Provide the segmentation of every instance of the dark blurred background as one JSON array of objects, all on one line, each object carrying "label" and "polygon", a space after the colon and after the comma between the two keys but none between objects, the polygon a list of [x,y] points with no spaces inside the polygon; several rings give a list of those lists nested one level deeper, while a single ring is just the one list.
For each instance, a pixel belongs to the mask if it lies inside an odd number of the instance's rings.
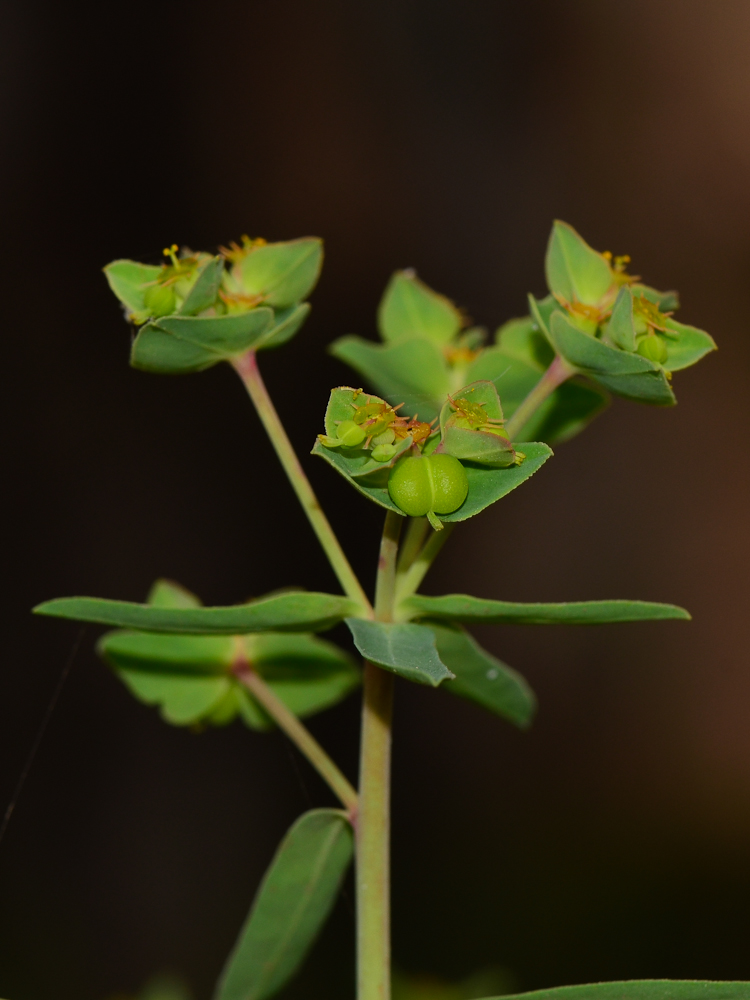
[{"label": "dark blurred background", "polygon": [[[524,311],[526,291],[542,292],[544,245],[553,216],[572,222],[595,247],[633,255],[633,269],[658,287],[682,290],[681,320],[710,330],[721,351],[675,379],[680,406],[667,412],[618,402],[538,476],[456,534],[425,587],[522,600],[636,597],[684,603],[695,621],[590,629],[483,629],[480,641],[527,675],[541,699],[538,720],[527,735],[443,693],[399,685],[395,724],[394,958],[400,969],[458,980],[485,964],[503,965],[518,989],[601,979],[660,977],[750,979],[750,708],[748,306],[750,270],[750,4],[745,0],[391,0],[80,5],[16,0],[0,4],[0,141],[6,528],[5,644],[0,681],[0,808],[5,809],[79,628],[27,613],[40,599],[82,593],[141,600],[159,574],[178,579],[211,603],[232,603],[290,582],[324,589],[336,587],[235,376],[227,366],[184,378],[151,377],[128,369],[129,332],[99,270],[114,257],[155,260],[171,241],[209,250],[246,232],[276,240],[314,233],[326,239],[327,260],[308,324],[291,347],[262,357],[267,382],[303,456],[319,430],[329,388],[354,376],[325,353],[328,342],[349,331],[373,336],[375,306],[392,269],[409,266],[491,328]],[[251,734],[240,725],[199,735],[165,726],[97,662],[87,632],[0,851],[0,995],[16,1000],[100,1000],[116,991],[134,992],[154,971],[176,971],[205,1000],[279,837],[301,809],[330,802],[327,792],[281,737]],[[343,899],[301,977],[282,995],[287,999],[352,997],[352,894]],[[381,517],[323,465],[307,459],[309,474],[356,565],[370,583]],[[314,733],[355,775],[359,704],[355,698],[311,721]]]}]

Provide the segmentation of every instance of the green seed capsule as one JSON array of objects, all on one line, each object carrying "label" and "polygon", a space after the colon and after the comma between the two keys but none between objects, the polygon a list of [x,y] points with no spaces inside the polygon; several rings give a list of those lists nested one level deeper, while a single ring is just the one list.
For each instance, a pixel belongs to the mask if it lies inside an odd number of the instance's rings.
[{"label": "green seed capsule", "polygon": [[176,303],[175,293],[170,286],[161,285],[157,284],[147,288],[144,294],[144,304],[152,316],[159,317],[168,315],[174,311]]},{"label": "green seed capsule", "polygon": [[364,428],[358,425],[353,420],[344,420],[338,425],[337,432],[338,438],[345,447],[356,447],[364,441],[366,436],[366,432]]},{"label": "green seed capsule", "polygon": [[657,334],[649,334],[641,339],[638,343],[636,349],[638,354],[655,363],[662,364],[668,359],[668,353],[666,345],[662,337]]},{"label": "green seed capsule", "polygon": [[447,514],[457,510],[465,500],[468,492],[468,480],[464,468],[456,458],[442,453],[436,455],[404,458],[398,462],[391,473],[388,483],[389,494],[394,503],[405,513],[411,516],[423,516],[429,513]]},{"label": "green seed capsule", "polygon": [[371,455],[374,460],[378,462],[384,462],[389,460],[396,454],[397,446],[393,444],[378,444],[372,450]]}]

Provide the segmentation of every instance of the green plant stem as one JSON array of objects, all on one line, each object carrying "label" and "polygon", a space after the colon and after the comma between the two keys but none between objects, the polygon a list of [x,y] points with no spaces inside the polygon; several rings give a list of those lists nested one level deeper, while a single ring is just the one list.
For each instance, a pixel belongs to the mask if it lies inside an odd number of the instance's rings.
[{"label": "green plant stem", "polygon": [[576,372],[561,356],[557,355],[541,378],[506,423],[505,428],[511,439],[515,440],[517,436],[542,403],[550,396],[552,392]]},{"label": "green plant stem", "polygon": [[233,671],[238,680],[243,684],[279,727],[297,747],[326,782],[345,807],[351,821],[355,823],[358,810],[358,796],[356,791],[337,766],[308,730],[267,685],[245,658],[235,660]]},{"label": "green plant stem", "polygon": [[396,599],[397,603],[416,592],[421,583],[435,559],[450,536],[455,526],[453,523],[444,523],[444,529],[438,532],[433,531],[425,544],[414,561],[403,573],[399,573],[396,579]]},{"label": "green plant stem", "polygon": [[403,574],[412,565],[423,545],[430,527],[429,523],[425,517],[409,517],[406,535],[400,546],[397,565],[397,574]]},{"label": "green plant stem", "polygon": [[341,546],[322,508],[296,455],[262,379],[254,350],[234,359],[232,364],[243,382],[301,505],[345,593],[363,606],[368,613],[372,614],[372,607]]},{"label": "green plant stem", "polygon": [[[360,766],[360,803],[357,824],[356,882],[357,896],[357,1000],[390,1000],[390,799],[391,729],[394,676],[366,660],[365,664]],[[380,551],[376,587],[375,620],[387,622],[392,620],[394,611],[396,558],[403,517],[390,511],[386,516]]]}]

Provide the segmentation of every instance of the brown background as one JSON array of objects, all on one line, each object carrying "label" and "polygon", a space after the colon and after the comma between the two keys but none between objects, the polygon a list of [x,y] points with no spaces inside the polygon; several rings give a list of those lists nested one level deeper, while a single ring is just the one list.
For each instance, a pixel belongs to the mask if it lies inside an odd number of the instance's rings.
[{"label": "brown background", "polygon": [[[276,239],[319,233],[328,255],[310,322],[294,345],[263,360],[268,383],[302,454],[319,429],[329,387],[352,377],[323,351],[332,338],[351,331],[372,336],[374,309],[391,270],[409,265],[490,327],[523,311],[526,291],[543,291],[542,253],[552,217],[572,221],[594,246],[632,254],[636,271],[683,294],[682,319],[714,333],[721,351],[674,380],[681,405],[669,412],[618,402],[584,435],[563,447],[540,475],[455,536],[426,588],[526,600],[625,596],[676,601],[693,610],[695,621],[590,630],[486,629],[480,639],[530,678],[542,703],[537,723],[526,736],[450,696],[400,684],[396,715],[394,950],[400,968],[457,978],[491,962],[507,967],[519,989],[611,977],[750,978],[750,795],[748,298],[750,291],[750,3],[737,0],[465,0],[177,3],[86,6],[18,1],[0,5],[0,171],[2,175],[2,276],[7,586],[0,692],[0,805],[5,808],[78,628],[30,618],[28,607],[51,596],[83,592],[139,600],[158,574],[178,578],[211,603],[230,603],[284,584],[335,585],[230,369],[177,379],[150,377],[127,368],[129,333],[98,269],[115,256],[155,259],[172,240],[208,249],[246,232]],[[281,739],[232,728],[199,736],[166,727],[95,661],[90,629],[0,851],[0,995],[16,1000],[98,1000],[167,968],[187,976],[199,1000],[209,991],[275,843],[297,813],[329,796]],[[351,998],[351,898],[343,900],[302,976],[284,998]],[[309,473],[364,578],[370,579],[381,516],[310,459]],[[315,719],[311,728],[353,774],[356,760],[357,699]]]}]

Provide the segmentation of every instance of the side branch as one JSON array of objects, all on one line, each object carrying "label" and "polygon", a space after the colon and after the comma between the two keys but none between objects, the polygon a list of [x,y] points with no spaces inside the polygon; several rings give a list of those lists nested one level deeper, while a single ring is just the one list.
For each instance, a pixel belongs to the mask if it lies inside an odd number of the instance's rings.
[{"label": "side branch", "polygon": [[355,823],[358,810],[358,794],[337,766],[308,730],[277,696],[244,657],[236,659],[233,669],[234,675],[247,689],[286,735],[298,748],[329,786],[345,807],[351,821]]},{"label": "side branch", "polygon": [[365,610],[372,613],[372,607],[341,546],[310,484],[272,402],[261,376],[254,351],[250,351],[235,360],[233,366],[243,382],[301,505],[345,593],[362,605]]},{"label": "side branch", "polygon": [[575,374],[575,370],[561,357],[557,355],[541,378],[506,423],[505,428],[512,440],[516,440],[517,436],[542,403],[565,381]]}]

